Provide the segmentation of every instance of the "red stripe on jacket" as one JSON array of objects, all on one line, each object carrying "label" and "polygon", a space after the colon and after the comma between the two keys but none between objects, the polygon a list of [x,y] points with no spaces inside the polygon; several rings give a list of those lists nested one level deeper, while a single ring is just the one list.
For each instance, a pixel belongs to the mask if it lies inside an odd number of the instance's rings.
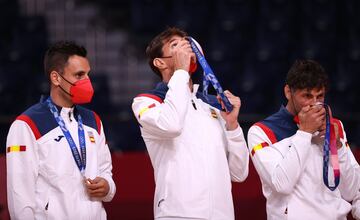
[{"label": "red stripe on jacket", "polygon": [[37,141],[41,136],[41,134],[36,125],[30,117],[26,115],[21,115],[17,117],[16,120],[19,120],[23,121],[28,124],[32,131]]},{"label": "red stripe on jacket", "polygon": [[269,127],[264,124],[260,122],[256,122],[258,123],[253,124],[259,127],[263,130],[270,140],[272,144],[276,143],[277,141],[277,139],[274,133]]},{"label": "red stripe on jacket", "polygon": [[93,112],[95,119],[97,127],[97,131],[100,136],[101,133],[101,120],[99,116],[94,112]]},{"label": "red stripe on jacket", "polygon": [[140,94],[136,97],[147,97],[155,100],[161,103],[163,103],[163,100],[159,97],[155,95],[143,93],[144,94]]}]

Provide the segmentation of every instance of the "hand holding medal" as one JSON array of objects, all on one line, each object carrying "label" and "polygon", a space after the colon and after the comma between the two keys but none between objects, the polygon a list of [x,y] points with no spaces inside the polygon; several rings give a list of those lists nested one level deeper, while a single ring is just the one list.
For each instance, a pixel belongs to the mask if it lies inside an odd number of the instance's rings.
[{"label": "hand holding medal", "polygon": [[195,41],[192,37],[188,37],[191,47],[196,56],[198,61],[202,67],[204,72],[203,81],[203,93],[206,98],[208,94],[207,90],[210,81],[217,93],[220,97],[224,104],[227,112],[231,112],[233,108],[232,104],[230,102],[226,96],[224,95],[224,91],[221,86],[211,68],[207,62],[203,54],[199,49],[200,46],[198,42]]},{"label": "hand holding medal", "polygon": [[[332,115],[330,107],[324,103],[318,102],[312,106],[319,107],[323,107],[326,113],[325,118],[326,127],[325,128],[325,136],[323,150],[323,180],[325,185],[332,191],[336,189],[339,184],[340,180],[340,169],[337,149],[342,146],[337,143],[341,142],[337,139],[339,139],[338,134],[338,129],[332,121]],[[331,161],[331,166],[333,170],[334,176],[334,183],[330,186],[328,177],[329,163]]]}]

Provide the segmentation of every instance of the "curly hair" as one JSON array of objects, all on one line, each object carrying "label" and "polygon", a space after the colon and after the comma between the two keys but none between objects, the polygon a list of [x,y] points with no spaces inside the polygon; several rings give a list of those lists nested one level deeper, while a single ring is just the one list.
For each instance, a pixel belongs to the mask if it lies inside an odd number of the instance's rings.
[{"label": "curly hair", "polygon": [[329,82],[328,76],[323,67],[317,62],[313,60],[296,60],[290,69],[287,75],[286,79],[286,83],[290,88],[294,90],[303,89],[325,88],[328,92]]}]

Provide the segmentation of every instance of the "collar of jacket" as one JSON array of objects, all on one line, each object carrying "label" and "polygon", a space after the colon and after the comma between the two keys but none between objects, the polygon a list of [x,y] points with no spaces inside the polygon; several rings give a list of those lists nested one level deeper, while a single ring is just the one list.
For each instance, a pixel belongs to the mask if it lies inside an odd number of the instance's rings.
[{"label": "collar of jacket", "polygon": [[294,120],[294,116],[282,105],[279,110],[279,111],[260,122],[261,123],[265,125],[272,130],[276,137],[277,141],[280,141],[285,138],[289,137],[293,135],[297,132],[298,128],[297,124]]},{"label": "collar of jacket", "polygon": [[[197,91],[196,96],[196,97],[200,99],[204,102],[212,106],[213,107],[218,109],[221,110],[221,106],[216,97],[217,96],[212,95],[208,95],[206,98],[201,92]],[[163,100],[165,99],[166,94],[168,90],[168,88],[167,84],[163,82],[159,82],[156,86],[155,89],[150,91],[149,93],[157,96]]]}]

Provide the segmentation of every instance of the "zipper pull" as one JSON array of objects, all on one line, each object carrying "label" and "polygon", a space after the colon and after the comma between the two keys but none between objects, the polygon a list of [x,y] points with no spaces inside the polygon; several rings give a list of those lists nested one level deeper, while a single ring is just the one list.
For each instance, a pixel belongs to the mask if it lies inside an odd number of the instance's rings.
[{"label": "zipper pull", "polygon": [[195,110],[197,110],[197,108],[194,101],[191,99],[192,104]]},{"label": "zipper pull", "polygon": [[71,115],[71,111],[68,112],[69,120],[71,122],[72,122]]}]

